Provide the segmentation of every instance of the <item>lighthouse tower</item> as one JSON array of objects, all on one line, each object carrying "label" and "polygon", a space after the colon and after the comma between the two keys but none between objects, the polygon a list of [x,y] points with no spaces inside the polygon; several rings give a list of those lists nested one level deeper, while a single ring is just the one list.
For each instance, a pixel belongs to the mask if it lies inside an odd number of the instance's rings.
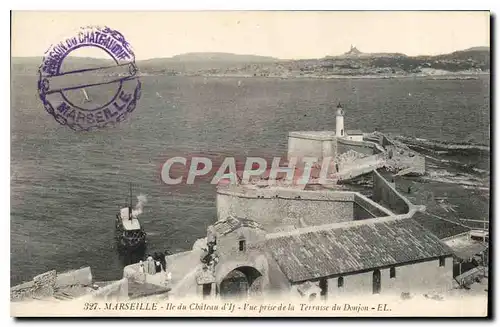
[{"label": "lighthouse tower", "polygon": [[341,104],[340,103],[337,105],[336,120],[336,137],[343,137],[345,136],[344,125],[344,109],[343,109]]}]

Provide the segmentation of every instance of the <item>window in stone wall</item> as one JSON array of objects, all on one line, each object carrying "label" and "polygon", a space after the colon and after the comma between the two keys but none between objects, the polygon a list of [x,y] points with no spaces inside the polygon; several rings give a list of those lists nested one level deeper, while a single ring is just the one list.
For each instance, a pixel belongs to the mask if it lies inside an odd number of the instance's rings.
[{"label": "window in stone wall", "polygon": [[444,257],[440,257],[439,260],[439,265],[440,267],[444,267],[445,265],[445,259]]},{"label": "window in stone wall", "polygon": [[342,288],[344,285],[344,279],[343,277],[339,277],[338,280],[338,288]]},{"label": "window in stone wall", "polygon": [[390,278],[396,278],[396,269],[397,268],[394,267],[390,268]]},{"label": "window in stone wall", "polygon": [[246,249],[246,241],[244,240],[240,240],[239,243],[239,251],[245,251]]}]

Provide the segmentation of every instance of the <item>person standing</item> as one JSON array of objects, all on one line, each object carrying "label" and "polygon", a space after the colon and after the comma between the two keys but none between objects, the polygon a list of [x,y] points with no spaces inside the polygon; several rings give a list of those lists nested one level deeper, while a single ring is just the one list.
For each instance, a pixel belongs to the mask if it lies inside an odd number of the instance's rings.
[{"label": "person standing", "polygon": [[140,260],[139,265],[139,276],[138,280],[140,283],[144,283],[146,280],[146,273],[144,263],[142,260]]},{"label": "person standing", "polygon": [[152,256],[148,256],[147,261],[148,273],[151,274],[155,274],[156,272],[156,270],[154,260]]}]

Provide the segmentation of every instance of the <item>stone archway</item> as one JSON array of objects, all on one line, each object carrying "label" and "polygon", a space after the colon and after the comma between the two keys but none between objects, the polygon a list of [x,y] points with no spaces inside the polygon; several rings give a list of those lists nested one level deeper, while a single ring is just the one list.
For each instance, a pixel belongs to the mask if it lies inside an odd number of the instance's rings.
[{"label": "stone archway", "polygon": [[223,298],[245,298],[249,296],[254,296],[262,293],[263,277],[261,273],[255,268],[248,266],[241,266],[243,267],[238,267],[229,272],[222,280],[219,285],[219,295]]}]

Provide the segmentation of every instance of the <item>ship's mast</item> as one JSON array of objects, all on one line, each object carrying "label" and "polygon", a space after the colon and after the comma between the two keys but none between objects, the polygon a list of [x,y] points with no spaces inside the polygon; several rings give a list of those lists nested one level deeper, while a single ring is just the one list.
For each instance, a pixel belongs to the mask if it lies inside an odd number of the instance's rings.
[{"label": "ship's mast", "polygon": [[129,203],[129,219],[132,220],[132,183],[129,183],[130,196],[129,197],[130,202]]}]

